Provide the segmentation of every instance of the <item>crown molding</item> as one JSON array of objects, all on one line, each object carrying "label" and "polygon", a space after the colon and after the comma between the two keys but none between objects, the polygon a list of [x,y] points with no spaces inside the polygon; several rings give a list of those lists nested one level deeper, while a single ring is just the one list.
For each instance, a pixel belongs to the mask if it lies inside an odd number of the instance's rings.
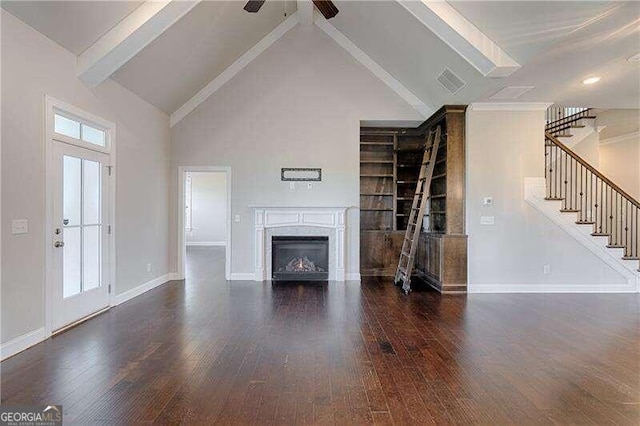
[{"label": "crown molding", "polygon": [[640,141],[640,131],[633,132],[605,139],[600,140],[600,145],[608,145],[612,144],[632,141],[636,141],[636,142]]},{"label": "crown molding", "polygon": [[475,111],[546,111],[554,103],[550,102],[509,102],[505,103],[491,102],[477,102],[470,105],[471,109]]}]

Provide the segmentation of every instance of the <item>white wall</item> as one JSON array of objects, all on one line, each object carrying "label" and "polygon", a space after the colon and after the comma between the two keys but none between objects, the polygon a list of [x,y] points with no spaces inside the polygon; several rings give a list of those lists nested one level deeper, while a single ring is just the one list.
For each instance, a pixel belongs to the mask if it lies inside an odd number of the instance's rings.
[{"label": "white wall", "polygon": [[192,229],[186,233],[186,245],[206,245],[210,244],[221,245],[225,244],[227,237],[227,185],[226,172],[191,172]]},{"label": "white wall", "polygon": [[[600,154],[599,149],[600,141],[599,137],[598,132],[594,130],[593,132],[588,135],[577,144],[574,146],[570,146],[571,149],[585,160],[591,165],[597,169],[600,165]],[[561,142],[564,142],[561,137]]]},{"label": "white wall", "polygon": [[600,164],[600,171],[636,199],[640,199],[640,109],[610,109],[606,110],[596,110],[596,125],[605,128],[599,133],[600,144],[599,148]]},{"label": "white wall", "polygon": [[[548,285],[567,288],[573,286],[607,284],[626,284],[626,279],[526,203],[524,199],[524,177],[544,177],[544,111],[477,111],[471,106],[467,114],[467,229],[469,236],[469,291],[529,291],[537,286]],[[480,225],[481,216],[495,216],[495,226]],[[493,206],[483,206],[483,197],[493,197]],[[551,265],[551,274],[543,274],[544,265]]]},{"label": "white wall", "polygon": [[[172,191],[171,202],[177,206],[176,186],[178,166],[203,165],[230,166],[232,170],[232,213],[241,215],[241,223],[232,223],[232,273],[253,273],[253,219],[250,205],[325,206],[359,206],[359,121],[363,119],[376,120],[416,120],[421,118],[413,109],[318,29],[313,26],[309,28],[295,27],[171,130]],[[322,167],[324,181],[314,183],[312,191],[299,183],[295,190],[290,190],[288,182],[280,182],[281,167]],[[348,221],[349,231],[347,241],[348,246],[347,273],[357,273],[359,269],[359,214],[356,208],[349,210]],[[172,236],[175,248],[176,229],[172,229]]]},{"label": "white wall", "polygon": [[[89,88],[76,78],[76,57],[3,10],[1,16],[2,102],[2,236],[1,341],[6,342],[25,333],[44,327],[44,308],[45,220],[45,170],[43,136],[44,95],[47,94],[115,123],[117,127],[117,168],[116,172],[117,208],[115,221],[117,258],[116,285],[118,294],[169,272],[168,235],[168,180],[169,130],[167,116],[110,79],[95,89]],[[11,235],[11,220],[22,218],[29,219],[29,234],[16,236]],[[152,273],[146,271],[146,263],[152,263]]]},{"label": "white wall", "polygon": [[627,139],[626,141],[600,145],[600,171],[606,176],[636,199],[640,199],[640,137]]}]

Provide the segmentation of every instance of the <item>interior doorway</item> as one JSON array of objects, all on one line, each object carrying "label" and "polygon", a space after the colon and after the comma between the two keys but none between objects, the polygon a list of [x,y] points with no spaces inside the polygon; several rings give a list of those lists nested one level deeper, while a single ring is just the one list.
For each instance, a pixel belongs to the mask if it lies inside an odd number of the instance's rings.
[{"label": "interior doorway", "polygon": [[209,259],[218,262],[220,257],[224,255],[224,271],[225,279],[230,280],[231,250],[231,172],[229,167],[204,166],[206,167],[183,167],[179,168],[180,182],[179,187],[180,191],[178,264],[180,278],[185,279],[187,270],[187,262],[192,259]]}]

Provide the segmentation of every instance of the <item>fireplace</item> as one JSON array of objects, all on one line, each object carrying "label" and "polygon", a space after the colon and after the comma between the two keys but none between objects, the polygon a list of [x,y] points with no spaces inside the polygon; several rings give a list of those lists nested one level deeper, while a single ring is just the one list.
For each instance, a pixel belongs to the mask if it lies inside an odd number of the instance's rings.
[{"label": "fireplace", "polygon": [[328,280],[329,274],[329,239],[325,236],[272,236],[272,279],[275,281],[324,281]]}]

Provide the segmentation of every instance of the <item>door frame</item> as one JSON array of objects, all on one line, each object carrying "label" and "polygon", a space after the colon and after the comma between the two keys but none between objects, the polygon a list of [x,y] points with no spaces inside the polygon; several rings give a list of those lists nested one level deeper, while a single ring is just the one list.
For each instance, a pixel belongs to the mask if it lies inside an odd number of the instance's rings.
[{"label": "door frame", "polygon": [[[48,95],[44,95],[44,126],[43,133],[44,137],[45,177],[45,221],[44,238],[45,264],[44,268],[45,278],[45,290],[43,294],[43,301],[45,324],[45,338],[52,336],[52,330],[53,264],[54,260],[53,245],[53,204],[55,187],[53,179],[55,178],[55,168],[53,152],[54,139],[87,149],[103,153],[108,155],[111,168],[110,180],[107,197],[109,205],[108,212],[109,216],[106,225],[112,227],[108,244],[109,268],[109,281],[104,285],[110,285],[108,309],[114,305],[116,290],[115,274],[116,270],[115,242],[116,230],[115,222],[116,202],[116,129],[115,124]],[[103,148],[82,143],[73,139],[58,136],[54,138],[54,114],[57,110],[64,114],[74,116],[83,121],[96,124],[105,129],[107,146]]]},{"label": "door frame", "polygon": [[232,178],[231,167],[225,166],[178,166],[178,199],[177,224],[178,228],[177,237],[177,272],[179,281],[185,279],[186,259],[186,234],[184,226],[184,214],[186,206],[185,199],[185,194],[186,172],[222,172],[226,174],[226,189],[227,207],[225,253],[225,280],[231,280],[231,257],[232,233],[231,229],[232,225],[231,216],[232,211],[231,206],[231,180]]}]

